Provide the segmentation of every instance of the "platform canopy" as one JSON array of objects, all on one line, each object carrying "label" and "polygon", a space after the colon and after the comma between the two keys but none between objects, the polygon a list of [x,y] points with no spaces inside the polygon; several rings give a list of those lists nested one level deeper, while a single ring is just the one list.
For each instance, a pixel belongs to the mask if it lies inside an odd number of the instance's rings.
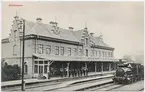
[{"label": "platform canopy", "polygon": [[40,54],[34,54],[32,55],[40,59],[54,61],[70,61],[74,62],[72,61],[86,62],[101,62],[99,61],[104,62],[119,62],[119,60],[118,59],[110,58],[100,58],[86,57],[81,56],[83,57],[78,56],[80,57],[74,56],[75,57],[71,56],[72,57],[66,56],[57,56],[49,55],[51,56]]}]

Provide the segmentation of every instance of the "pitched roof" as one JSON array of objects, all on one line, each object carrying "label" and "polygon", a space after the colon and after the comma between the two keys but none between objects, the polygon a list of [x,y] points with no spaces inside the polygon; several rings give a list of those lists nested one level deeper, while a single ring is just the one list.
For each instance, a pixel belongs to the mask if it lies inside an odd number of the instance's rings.
[{"label": "pitched roof", "polygon": [[60,31],[60,34],[54,34],[52,30],[51,32],[52,26],[53,25],[50,25],[42,23],[35,23],[28,21],[25,22],[26,26],[25,25],[26,29],[25,27],[26,31],[26,35],[31,34],[39,35],[49,37],[55,38],[68,40],[71,41],[79,42],[79,40],[73,35],[72,31],[68,30],[69,29],[58,28],[58,31]]},{"label": "pitched roof", "polygon": [[[91,44],[102,46],[109,47],[103,40],[100,36],[96,37],[92,36],[89,34],[89,38],[91,39]],[[81,40],[84,29],[81,30],[73,31],[73,33],[80,42]]]},{"label": "pitched roof", "polygon": [[80,41],[81,41],[82,36],[83,32],[83,28],[82,30],[72,31],[72,32],[76,38]]},{"label": "pitched roof", "polygon": [[[58,31],[60,31],[60,34],[57,34],[53,33],[52,28],[53,30],[53,25],[49,24],[46,24],[39,22],[36,23],[31,21],[26,21],[25,24],[25,31],[26,29],[25,34],[27,35],[31,34],[43,36],[54,38],[61,39],[69,40],[70,41],[81,42],[82,36],[84,32],[84,29],[79,30],[75,31],[70,31],[72,30],[60,28],[58,26]],[[91,44],[102,46],[109,47],[103,40],[100,36],[98,37],[91,36],[89,33],[89,37],[91,40]]]}]

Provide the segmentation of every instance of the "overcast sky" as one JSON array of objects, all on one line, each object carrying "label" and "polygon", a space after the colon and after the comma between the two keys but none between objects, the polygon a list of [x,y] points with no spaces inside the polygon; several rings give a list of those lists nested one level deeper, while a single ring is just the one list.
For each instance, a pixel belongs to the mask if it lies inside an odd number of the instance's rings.
[{"label": "overcast sky", "polygon": [[[104,41],[110,46],[114,47],[115,49],[114,54],[116,58],[121,58],[125,54],[138,54],[143,53],[144,47],[144,3],[142,2],[96,2],[98,1],[90,2],[42,2],[38,1],[40,2],[10,2],[6,2],[2,4],[2,38],[8,37],[9,32],[10,34],[10,29],[12,24],[13,18],[16,14],[16,10],[19,10],[17,15],[19,15],[27,20],[36,22],[36,17],[41,17],[43,22],[47,24],[51,21],[52,21],[56,20],[59,24],[57,25],[62,28],[68,28],[69,26],[73,26],[75,30],[82,29],[86,26],[85,25],[86,23],[89,31],[89,32],[93,32],[95,36],[99,36],[102,32]],[[23,5],[20,7],[16,7],[8,6],[11,4],[16,4]]]}]

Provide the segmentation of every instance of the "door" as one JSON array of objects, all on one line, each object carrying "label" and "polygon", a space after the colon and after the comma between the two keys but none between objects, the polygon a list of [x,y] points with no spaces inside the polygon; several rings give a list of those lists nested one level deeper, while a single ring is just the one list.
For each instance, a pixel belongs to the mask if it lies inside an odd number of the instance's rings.
[{"label": "door", "polygon": [[43,66],[41,65],[39,65],[39,73],[42,74],[43,74]]}]

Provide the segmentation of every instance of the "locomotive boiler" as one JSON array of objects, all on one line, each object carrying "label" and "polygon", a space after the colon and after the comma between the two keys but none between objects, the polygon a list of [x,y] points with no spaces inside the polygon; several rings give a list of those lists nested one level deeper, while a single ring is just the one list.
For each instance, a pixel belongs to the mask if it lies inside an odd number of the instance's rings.
[{"label": "locomotive boiler", "polygon": [[118,65],[118,69],[117,69],[114,77],[113,80],[115,83],[119,83],[126,84],[134,82],[140,80],[144,78],[144,66],[138,63],[125,63]]}]

